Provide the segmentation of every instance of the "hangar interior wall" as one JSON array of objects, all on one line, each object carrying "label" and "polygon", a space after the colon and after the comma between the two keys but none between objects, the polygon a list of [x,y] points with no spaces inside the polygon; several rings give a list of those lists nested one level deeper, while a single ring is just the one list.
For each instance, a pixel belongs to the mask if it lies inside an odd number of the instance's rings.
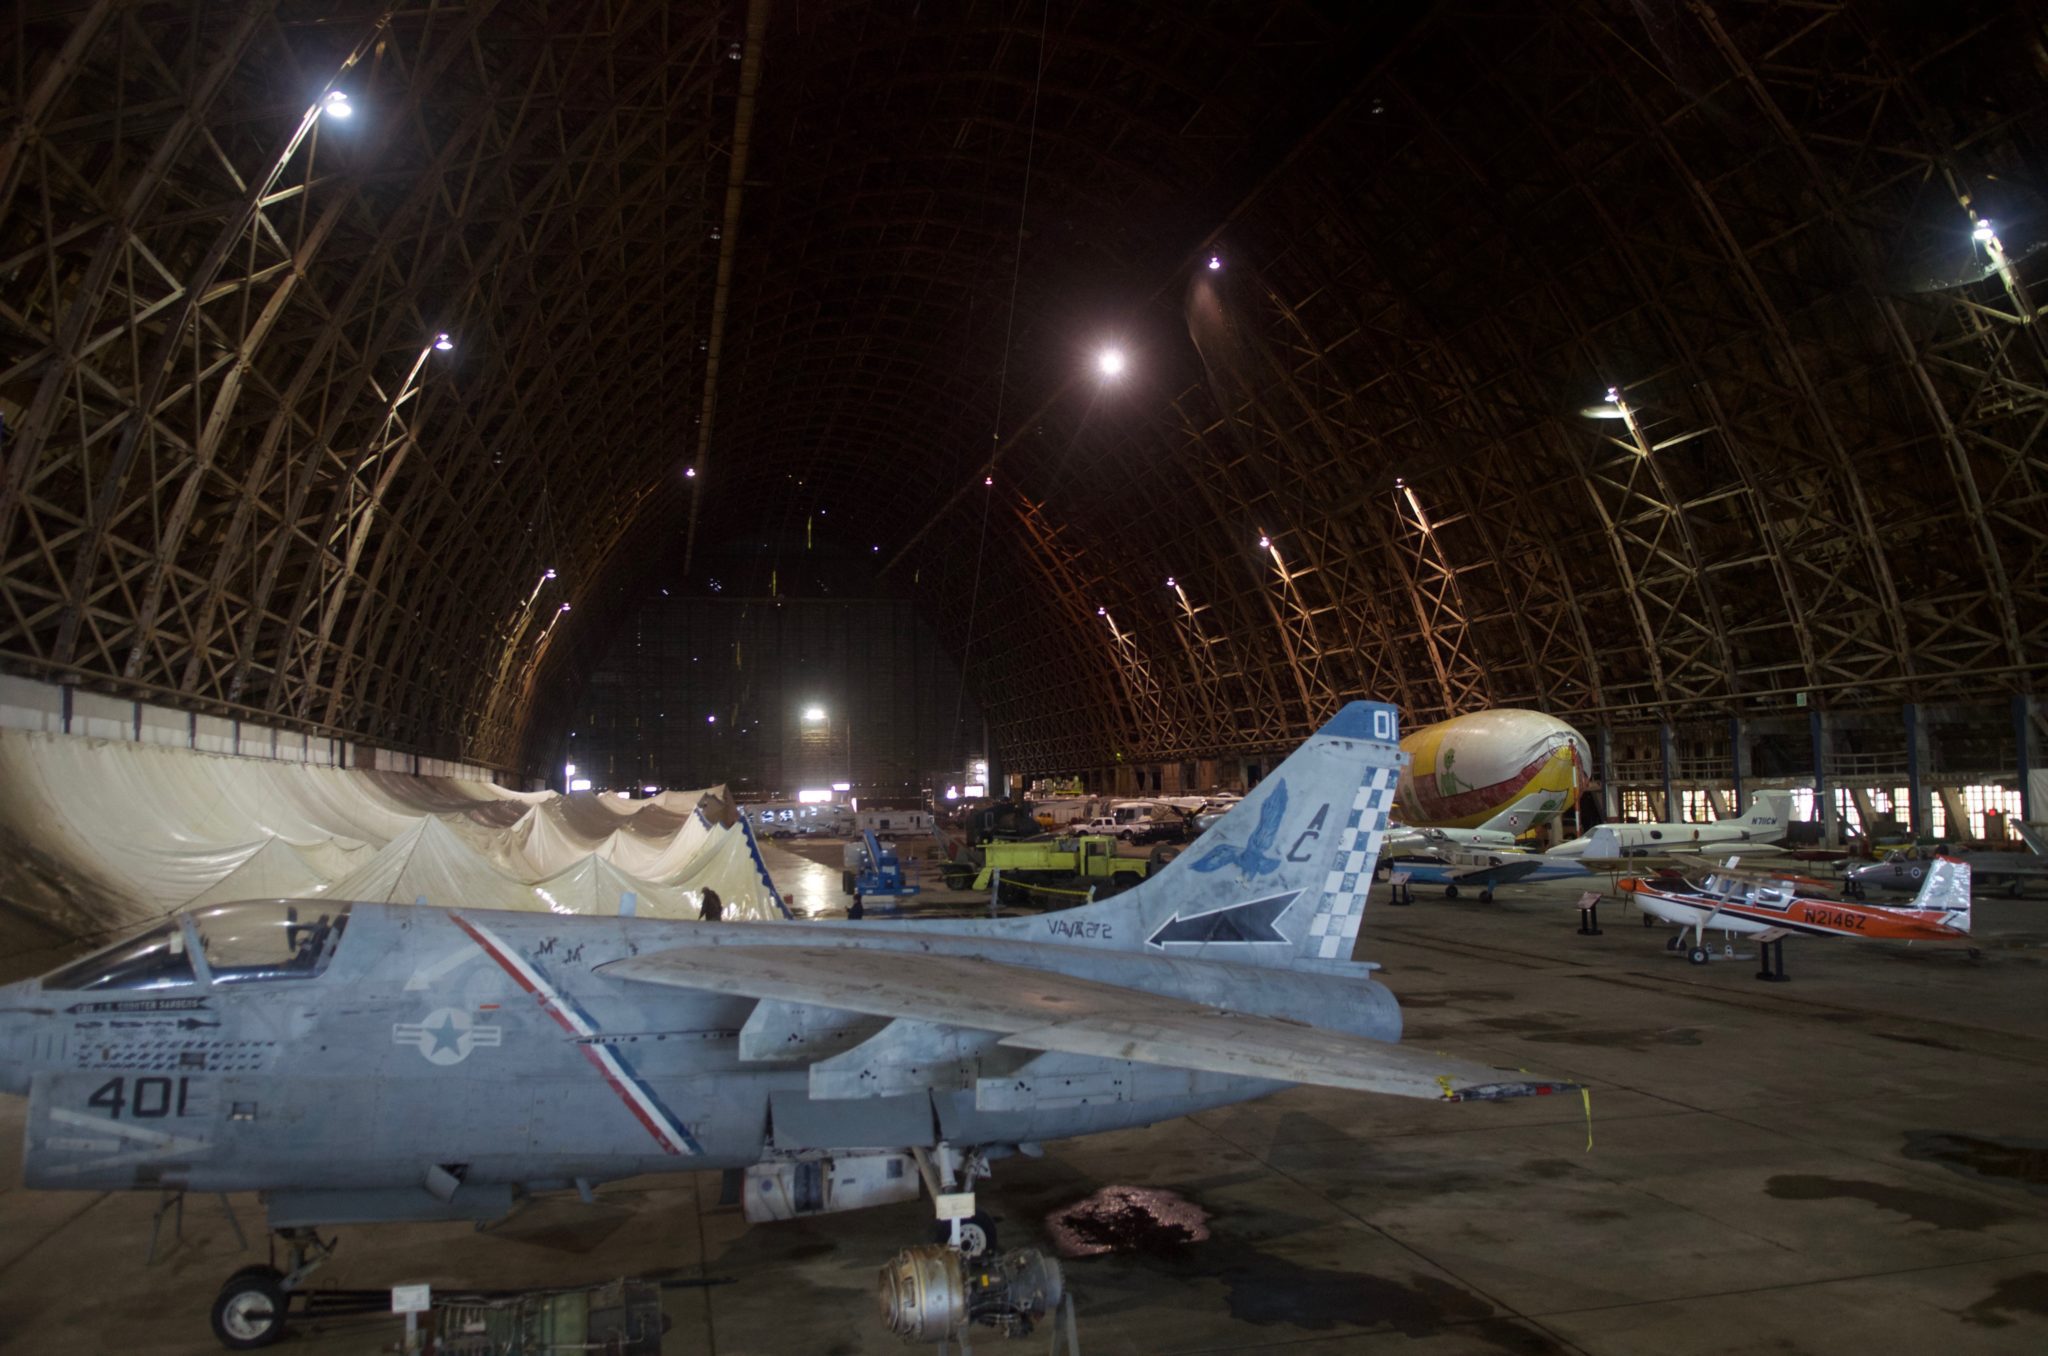
[{"label": "hangar interior wall", "polygon": [[912,602],[891,599],[654,597],[644,601],[623,626],[609,653],[593,669],[549,781],[572,762],[599,788],[725,783],[742,797],[792,795],[802,788],[849,782],[855,795],[898,797],[917,794],[932,772],[958,769],[984,746],[980,709],[961,683],[958,669]]}]

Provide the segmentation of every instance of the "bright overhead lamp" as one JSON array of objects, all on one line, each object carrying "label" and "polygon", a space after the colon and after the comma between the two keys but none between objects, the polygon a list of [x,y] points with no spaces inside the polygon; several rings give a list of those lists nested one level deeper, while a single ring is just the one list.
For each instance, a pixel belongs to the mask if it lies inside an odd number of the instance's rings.
[{"label": "bright overhead lamp", "polygon": [[1980,219],[1975,226],[1972,233],[1973,238],[1980,242],[1989,242],[1995,239],[1995,230],[1992,222],[1988,219]]},{"label": "bright overhead lamp", "polygon": [[446,332],[438,333],[432,346],[436,350],[445,352],[452,350],[454,346],[450,335]]},{"label": "bright overhead lamp", "polygon": [[1262,534],[1259,538],[1258,543],[1259,548],[1263,550],[1271,548],[1271,542],[1268,536]]},{"label": "bright overhead lamp", "polygon": [[1605,396],[1600,403],[1583,406],[1580,411],[1582,417],[1594,419],[1622,419],[1627,417],[1618,388],[1609,387]]},{"label": "bright overhead lamp", "polygon": [[802,714],[803,721],[812,723],[823,722],[826,718],[826,710],[820,706],[813,705],[805,708]]},{"label": "bright overhead lamp", "polygon": [[1222,261],[1219,255],[1211,255],[1207,261],[1207,269],[1212,272],[1220,271],[1222,267]]},{"label": "bright overhead lamp", "polygon": [[1096,361],[1098,371],[1104,378],[1114,378],[1120,376],[1126,368],[1126,357],[1120,349],[1113,347],[1102,349],[1098,354]]},{"label": "bright overhead lamp", "polygon": [[695,478],[697,473],[695,466],[686,467],[684,474],[685,478]]},{"label": "bright overhead lamp", "polygon": [[322,106],[323,113],[332,118],[344,120],[352,116],[353,110],[349,97],[346,92],[339,90],[332,90],[325,95]]},{"label": "bright overhead lamp", "polygon": [[985,476],[984,481],[984,486],[993,486],[993,480],[992,476]]}]

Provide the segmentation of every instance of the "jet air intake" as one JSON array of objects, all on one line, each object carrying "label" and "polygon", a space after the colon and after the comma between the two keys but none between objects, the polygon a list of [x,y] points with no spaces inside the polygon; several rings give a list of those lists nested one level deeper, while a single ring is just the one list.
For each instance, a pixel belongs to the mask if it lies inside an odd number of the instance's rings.
[{"label": "jet air intake", "polygon": [[1019,1249],[992,1260],[968,1260],[945,1244],[928,1244],[907,1249],[880,1270],[878,1295],[882,1322],[908,1342],[940,1343],[971,1323],[993,1328],[1007,1337],[1030,1334],[1036,1321],[1057,1308],[1063,1295],[1063,1277],[1058,1261],[1034,1249]]}]

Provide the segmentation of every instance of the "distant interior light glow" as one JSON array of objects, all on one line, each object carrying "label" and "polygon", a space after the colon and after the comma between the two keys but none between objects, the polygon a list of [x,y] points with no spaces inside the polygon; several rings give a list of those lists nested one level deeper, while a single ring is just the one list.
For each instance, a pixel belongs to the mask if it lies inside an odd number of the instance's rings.
[{"label": "distant interior light glow", "polygon": [[836,792],[845,792],[850,791],[852,785],[848,782],[835,782],[831,784],[831,789]]},{"label": "distant interior light glow", "polygon": [[829,803],[832,797],[831,790],[811,788],[798,790],[797,800],[801,804],[810,804]]},{"label": "distant interior light glow", "polygon": [[569,790],[574,791],[589,791],[592,787],[592,781],[588,778],[572,778],[569,783]]},{"label": "distant interior light glow", "polygon": [[1098,353],[1097,364],[1099,372],[1106,377],[1116,377],[1124,372],[1126,364],[1125,356],[1121,350],[1114,348],[1107,348]]},{"label": "distant interior light glow", "polygon": [[803,719],[807,722],[822,722],[826,717],[826,711],[821,706],[809,706],[803,710]]}]

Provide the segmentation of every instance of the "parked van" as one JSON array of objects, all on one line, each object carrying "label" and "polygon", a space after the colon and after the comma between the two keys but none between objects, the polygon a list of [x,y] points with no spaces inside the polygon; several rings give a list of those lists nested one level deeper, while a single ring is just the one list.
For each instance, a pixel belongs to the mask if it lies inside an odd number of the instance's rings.
[{"label": "parked van", "polygon": [[934,824],[933,815],[928,811],[912,809],[906,810],[885,809],[859,812],[854,816],[853,833],[858,834],[871,831],[882,841],[896,841],[900,839],[931,834]]}]

